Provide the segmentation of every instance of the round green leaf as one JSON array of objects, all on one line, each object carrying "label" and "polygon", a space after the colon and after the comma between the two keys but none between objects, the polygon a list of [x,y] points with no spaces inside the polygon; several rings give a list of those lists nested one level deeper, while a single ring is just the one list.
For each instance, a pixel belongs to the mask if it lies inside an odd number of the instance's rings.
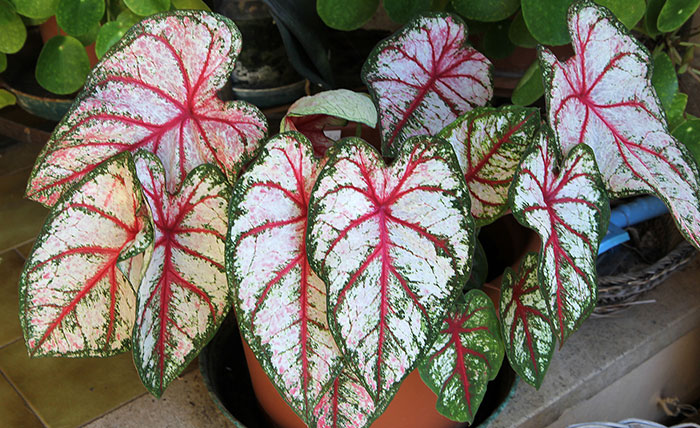
[{"label": "round green leaf", "polygon": [[95,42],[98,34],[101,27],[99,23],[97,23],[87,32],[83,34],[74,36],[77,39],[84,45],[82,46],[88,46]]},{"label": "round green leaf", "polygon": [[353,30],[359,28],[371,18],[375,12],[379,4],[379,0],[357,0],[350,2],[346,0],[317,0],[316,6],[318,14],[327,26],[335,29],[347,31]]},{"label": "round green leaf", "polygon": [[432,1],[430,0],[384,0],[383,5],[386,12],[390,19],[398,23],[404,23],[414,16],[426,12],[430,10]]},{"label": "round green leaf", "polygon": [[660,34],[659,30],[657,26],[657,21],[662,8],[667,0],[648,0],[647,7],[644,19],[644,27],[646,31],[651,37],[655,37]]},{"label": "round green leaf", "polygon": [[567,12],[569,7],[575,0],[522,0],[522,11],[523,17],[528,29],[536,40],[543,44],[556,46],[566,44],[570,42],[570,38],[567,26]]},{"label": "round green leaf", "polygon": [[14,12],[14,8],[11,4],[4,0],[0,0],[0,52],[7,53],[14,53],[20,50],[24,44],[27,35],[25,26],[20,17]]},{"label": "round green leaf", "polygon": [[678,88],[678,80],[674,66],[669,56],[663,52],[658,52],[653,59],[653,67],[652,84],[658,96],[665,111],[668,112]]},{"label": "round green leaf", "polygon": [[492,60],[504,58],[510,55],[515,48],[515,45],[510,41],[508,28],[509,26],[509,21],[502,21],[491,25],[491,28],[485,33],[480,45],[482,53]]},{"label": "round green leaf", "polygon": [[5,53],[0,52],[0,73],[4,71],[6,69],[7,65],[7,57]]},{"label": "round green leaf", "polygon": [[125,26],[129,28],[137,23],[141,21],[142,17],[133,13],[131,10],[127,9],[120,13],[117,17],[116,21]]},{"label": "round green leaf", "polygon": [[160,12],[167,11],[170,7],[170,0],[124,0],[124,2],[129,9],[136,14],[142,16],[148,16]]},{"label": "round green leaf", "polygon": [[520,5],[520,0],[452,0],[452,4],[455,10],[461,15],[465,16],[466,18],[480,21],[493,22],[500,21],[510,16],[517,11]]},{"label": "round green leaf", "polygon": [[666,112],[668,125],[668,129],[674,131],[684,120],[684,114],[688,99],[688,95],[684,93],[677,91],[670,106]]},{"label": "round green leaf", "polygon": [[670,32],[679,28],[690,18],[700,5],[700,0],[667,0],[660,12],[657,22],[658,29],[662,32]]},{"label": "round green leaf", "polygon": [[123,37],[130,27],[117,21],[112,21],[104,24],[100,29],[96,40],[95,51],[98,58],[101,58],[106,53],[108,49]]},{"label": "round green leaf", "polygon": [[172,4],[174,8],[179,9],[202,10],[210,11],[210,8],[201,0],[172,0]]},{"label": "round green leaf", "polygon": [[103,15],[105,10],[105,4],[104,0],[59,0],[56,16],[57,23],[68,35],[77,36],[85,34],[91,31],[99,22]]},{"label": "round green leaf", "polygon": [[36,67],[35,76],[39,84],[46,89],[57,94],[70,94],[81,88],[90,70],[90,62],[84,47],[78,40],[70,36],[56,36],[49,40],[44,46],[40,52]]},{"label": "round green leaf", "polygon": [[594,0],[598,4],[606,7],[628,28],[633,28],[640,20],[644,16],[646,9],[646,4],[645,0]]},{"label": "round green leaf", "polygon": [[6,90],[2,89],[0,89],[0,108],[3,108],[10,105],[14,105],[16,102],[16,97],[10,92]]},{"label": "round green leaf", "polygon": [[528,30],[522,15],[522,12],[518,12],[515,16],[509,28],[508,35],[511,42],[517,46],[528,48],[532,48],[536,47],[538,43],[537,41]]},{"label": "round green leaf", "polygon": [[544,93],[543,81],[542,76],[542,72],[538,61],[535,61],[528,69],[514,90],[511,99],[513,104],[525,106],[532,104],[540,98]]},{"label": "round green leaf", "polygon": [[696,163],[700,163],[700,119],[689,119],[683,123],[674,130],[672,134],[674,137],[686,145],[686,146],[692,153]]},{"label": "round green leaf", "polygon": [[15,0],[14,3],[16,7],[16,12],[21,15],[29,18],[38,19],[45,19],[55,14],[59,0]]}]

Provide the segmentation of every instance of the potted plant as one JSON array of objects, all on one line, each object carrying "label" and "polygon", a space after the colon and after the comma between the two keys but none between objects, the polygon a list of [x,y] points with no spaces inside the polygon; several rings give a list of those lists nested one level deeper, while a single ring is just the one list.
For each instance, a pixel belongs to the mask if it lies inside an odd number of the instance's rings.
[{"label": "potted plant", "polygon": [[[651,55],[606,8],[584,0],[570,7],[568,22],[575,56],[562,63],[544,47],[539,52],[548,102],[544,124],[536,108],[486,106],[492,95],[490,62],[467,43],[467,29],[460,17],[439,13],[417,18],[375,48],[362,70],[378,115],[380,150],[357,137],[330,142],[326,126],[351,120],[372,127],[375,110],[363,95],[346,91],[323,94],[297,102],[283,122],[282,132],[262,145],[267,123],[258,110],[245,102],[221,102],[215,95],[231,71],[241,41],[231,21],[205,12],[174,12],[141,21],[103,58],[38,160],[27,188],[27,196],[53,208],[21,275],[20,317],[30,355],[100,356],[133,348],[135,363],[145,386],[157,397],[212,336],[232,302],[249,354],[248,363],[259,364],[301,423],[313,426],[365,426],[378,421],[414,368],[437,397],[437,412],[455,421],[472,421],[490,379],[494,378],[505,355],[522,379],[537,387],[542,381],[557,341],[562,345],[588,316],[596,302],[595,258],[609,218],[608,197],[654,192],[666,203],[681,233],[696,247],[700,246],[700,175],[686,148],[672,137],[651,80]],[[497,310],[474,273],[484,263],[477,246],[478,229],[508,213],[540,235],[540,252],[525,255],[517,271],[505,270]]]}]

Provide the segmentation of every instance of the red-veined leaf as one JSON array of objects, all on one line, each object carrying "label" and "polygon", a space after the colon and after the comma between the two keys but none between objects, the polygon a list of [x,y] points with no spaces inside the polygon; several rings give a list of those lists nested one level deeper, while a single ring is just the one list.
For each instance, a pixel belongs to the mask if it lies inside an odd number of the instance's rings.
[{"label": "red-veined leaf", "polygon": [[231,206],[227,258],[229,276],[234,290],[234,302],[241,332],[256,355],[261,365],[283,397],[306,423],[310,423],[313,411],[327,387],[343,366],[342,357],[329,331],[326,315],[326,286],[309,267],[306,251],[306,232],[309,195],[321,168],[321,162],[315,158],[309,141],[297,131],[274,136],[264,147],[261,154],[235,186]]},{"label": "red-veined leaf", "polygon": [[576,55],[562,64],[549,52],[542,49],[540,57],[544,72],[550,123],[566,153],[579,143],[584,143],[592,147],[606,186],[613,196],[620,197],[653,192],[666,202],[681,232],[694,245],[700,249],[700,181],[697,168],[686,148],[671,136],[666,127],[664,114],[651,82],[651,58],[646,48],[638,41],[605,9],[588,2],[581,2],[572,6],[569,16],[569,27]]},{"label": "red-veined leaf", "polygon": [[329,388],[328,387],[314,410],[313,419],[311,426],[319,428],[361,428],[368,427],[377,416],[374,401],[365,388],[350,369],[346,367],[333,380]]},{"label": "red-veined leaf", "polygon": [[438,136],[445,138],[453,147],[469,188],[471,203],[471,213],[475,219],[477,228],[490,223],[506,212],[508,208],[507,203],[508,190],[514,174],[522,155],[530,144],[539,125],[539,115],[537,109],[514,106],[508,106],[501,108],[479,107],[463,115],[440,132]]},{"label": "red-veined leaf", "polygon": [[324,280],[328,288],[328,320],[336,342],[377,403],[390,399],[405,376],[412,370],[431,342],[449,303],[467,280],[474,239],[467,190],[452,149],[444,140],[430,137],[415,137],[402,147],[395,162],[387,167],[377,151],[359,138],[348,138],[336,144],[329,152],[329,160],[320,175],[312,193],[309,211],[308,249],[311,266]]},{"label": "red-veined leaf", "polygon": [[422,135],[434,135],[458,117],[476,106],[483,106],[491,99],[493,91],[491,84],[490,63],[487,58],[467,44],[467,30],[463,21],[457,16],[448,14],[435,14],[417,18],[410,22],[395,35],[379,44],[372,52],[363,67],[362,77],[378,107],[382,132],[382,151],[387,157],[396,155],[402,142],[411,136]]},{"label": "red-veined leaf", "polygon": [[280,125],[280,132],[293,131],[299,131],[311,141],[316,156],[320,157],[324,156],[327,149],[331,147],[337,139],[332,138],[324,133],[325,128],[332,126],[336,127],[343,126],[350,122],[367,125],[372,128],[376,127],[377,113],[373,102],[367,95],[343,89],[320,92],[312,96],[308,96],[301,98],[291,105]]},{"label": "red-veined leaf", "polygon": [[224,85],[233,68],[234,61],[240,49],[240,33],[231,21],[221,16],[201,11],[176,11],[146,19],[131,28],[125,37],[96,66],[70,112],[62,120],[38,159],[27,189],[28,197],[49,206],[75,181],[103,161],[120,152],[144,149],[157,154],[165,167],[168,192],[177,192],[188,171],[203,163],[215,163],[232,182],[243,163],[251,157],[266,131],[265,119],[257,108],[241,101],[223,102],[217,98],[216,91]]},{"label": "red-veined leaf", "polygon": [[419,366],[421,378],[438,396],[436,407],[441,414],[453,420],[471,423],[485,393],[488,382],[496,377],[503,361],[504,351],[500,333],[499,322],[493,304],[488,296],[480,290],[470,290],[464,297],[460,297],[453,308],[443,320],[441,330],[431,349]]},{"label": "red-veined leaf", "polygon": [[538,257],[536,253],[528,253],[520,263],[519,271],[516,273],[508,267],[503,275],[499,308],[503,339],[506,353],[512,368],[527,382],[539,389],[553,354],[555,341],[555,337],[548,315],[547,305],[541,293],[538,278]]},{"label": "red-veined leaf", "polygon": [[109,356],[123,351],[129,348],[135,313],[135,297],[133,289],[127,278],[118,268],[118,263],[143,252],[152,241],[153,232],[148,213],[130,157],[126,154],[116,157],[96,168],[63,197],[54,206],[26,264],[20,280],[20,317],[28,350],[33,355],[96,356]]},{"label": "red-veined leaf", "polygon": [[595,307],[597,292],[596,260],[600,241],[605,234],[610,214],[607,194],[601,179],[592,150],[584,144],[578,145],[571,150],[565,161],[561,164],[559,149],[546,132],[542,131],[537,145],[526,154],[513,181],[510,196],[513,214],[520,223],[535,230],[542,240],[538,277],[542,294],[546,301],[550,318],[558,333],[561,345]]},{"label": "red-veined leaf", "polygon": [[135,154],[136,171],[143,186],[144,195],[150,206],[155,230],[151,257],[137,291],[137,314],[133,337],[135,362],[143,383],[152,394],[159,397],[170,382],[175,379],[211,338],[229,310],[231,295],[225,275],[224,252],[228,204],[230,193],[226,179],[217,168],[209,164],[198,166],[187,175],[178,194],[169,194],[166,189],[165,170],[156,156],[146,151],[140,151]]}]

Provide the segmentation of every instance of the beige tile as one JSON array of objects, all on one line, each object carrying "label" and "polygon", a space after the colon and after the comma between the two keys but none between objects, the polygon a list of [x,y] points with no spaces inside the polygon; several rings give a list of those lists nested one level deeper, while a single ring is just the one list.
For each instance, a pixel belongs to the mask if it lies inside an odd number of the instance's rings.
[{"label": "beige tile", "polygon": [[0,177],[20,170],[29,168],[33,166],[36,159],[44,144],[21,142],[16,142],[12,140],[6,140],[0,148]]},{"label": "beige tile", "polygon": [[115,357],[75,359],[46,357],[42,358],[29,358],[22,339],[0,350],[0,369],[24,396],[40,417],[51,427],[74,427],[88,422],[120,406],[145,392],[134,367],[130,352]]},{"label": "beige tile", "polygon": [[23,258],[13,250],[0,254],[0,348],[17,339],[22,336],[18,315],[18,282],[24,263]]},{"label": "beige tile", "polygon": [[26,169],[9,174],[0,177],[0,219],[2,219],[2,226],[0,226],[0,253],[25,243],[35,238],[43,224],[49,211],[39,204],[23,198],[24,193],[30,170]]},{"label": "beige tile", "polygon": [[4,428],[39,428],[44,426],[26,405],[22,398],[18,395],[16,390],[0,375],[0,420]]}]

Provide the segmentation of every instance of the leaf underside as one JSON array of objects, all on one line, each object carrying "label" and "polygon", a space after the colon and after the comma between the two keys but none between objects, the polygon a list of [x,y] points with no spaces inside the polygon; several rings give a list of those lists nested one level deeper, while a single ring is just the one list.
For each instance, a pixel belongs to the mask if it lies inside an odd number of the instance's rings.
[{"label": "leaf underside", "polygon": [[508,190],[514,174],[522,155],[530,144],[539,125],[539,115],[537,109],[507,106],[502,108],[478,107],[462,116],[439,133],[438,136],[445,138],[454,149],[470,193],[472,215],[476,221],[476,226],[480,227],[490,223],[505,213],[508,208],[507,204]]},{"label": "leaf underside", "polygon": [[266,130],[266,122],[260,111],[252,105],[239,101],[223,103],[215,94],[228,79],[241,44],[240,34],[232,22],[224,17],[201,11],[175,11],[146,19],[131,28],[127,34],[101,61],[93,70],[73,107],[59,124],[37,161],[26,191],[27,197],[51,207],[69,186],[103,161],[121,152],[142,149],[155,153],[165,166],[167,191],[176,193],[187,173],[201,163],[215,163],[232,182],[243,163],[253,155]]},{"label": "leaf underside", "polygon": [[571,7],[569,18],[569,27],[576,55],[562,64],[547,50],[540,51],[540,59],[544,72],[550,123],[566,154],[577,144],[584,143],[592,147],[599,167],[611,196],[620,197],[649,193],[654,193],[664,200],[673,216],[680,231],[695,246],[700,248],[700,181],[697,168],[686,148],[671,136],[667,129],[664,114],[651,82],[651,58],[648,51],[605,9],[588,2],[580,2]]},{"label": "leaf underside", "polygon": [[500,314],[502,336],[504,341],[505,351],[512,367],[527,383],[539,388],[549,365],[554,350],[555,338],[548,315],[547,305],[540,291],[538,279],[538,257],[536,253],[528,253],[521,262],[517,274],[508,267],[503,275],[499,308]]},{"label": "leaf underside", "polygon": [[438,396],[437,409],[441,414],[452,420],[471,423],[486,391],[487,383],[496,377],[501,366],[504,354],[497,315],[489,297],[480,290],[470,290],[445,317],[439,335],[419,367],[421,378]]},{"label": "leaf underside", "polygon": [[346,138],[331,149],[328,162],[322,171],[312,193],[310,205],[308,247],[311,266],[322,277],[328,288],[328,317],[332,333],[343,354],[377,403],[391,399],[403,378],[412,370],[430,342],[449,303],[467,279],[474,238],[467,191],[451,147],[441,139],[417,137],[408,141],[393,164],[387,168],[378,152],[358,138]]},{"label": "leaf underside", "polygon": [[411,136],[422,135],[434,135],[458,117],[476,106],[484,106],[493,95],[490,70],[491,65],[487,58],[467,44],[467,30],[463,21],[457,16],[448,14],[433,14],[414,19],[395,35],[376,46],[363,66],[362,77],[378,107],[382,132],[382,151],[384,155],[392,157],[397,154],[402,143]]},{"label": "leaf underside", "polygon": [[129,348],[135,310],[135,296],[131,285],[118,266],[119,262],[143,251],[151,243],[153,231],[130,157],[122,155],[114,158],[95,169],[56,204],[39,236],[20,278],[20,317],[27,347],[31,355],[96,356],[114,355]]},{"label": "leaf underside", "polygon": [[136,170],[151,211],[155,230],[151,257],[137,290],[137,315],[134,330],[134,360],[143,383],[152,394],[159,398],[165,389],[196,356],[204,345],[210,340],[228,311],[231,299],[224,268],[224,249],[227,226],[227,213],[230,191],[225,177],[213,165],[205,164],[193,169],[185,179],[179,193],[173,196],[166,191],[165,172],[158,158],[150,152],[140,151],[135,154]]},{"label": "leaf underside", "polygon": [[524,157],[511,189],[512,212],[520,223],[535,230],[542,241],[538,274],[541,289],[547,305],[549,316],[558,332],[560,343],[576,330],[595,306],[597,293],[596,263],[599,243],[604,235],[609,218],[609,205],[606,191],[600,177],[592,150],[583,144],[574,147],[561,165],[559,149],[551,140],[546,132],[541,132],[539,143]]}]

